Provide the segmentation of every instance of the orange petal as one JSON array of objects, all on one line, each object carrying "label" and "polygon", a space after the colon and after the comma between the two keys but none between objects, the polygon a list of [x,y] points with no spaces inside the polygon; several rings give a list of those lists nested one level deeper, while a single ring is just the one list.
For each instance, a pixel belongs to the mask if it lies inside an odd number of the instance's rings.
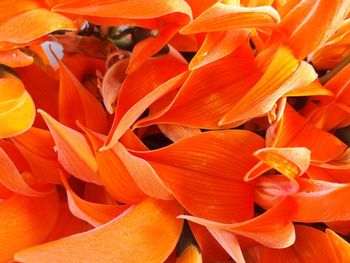
[{"label": "orange petal", "polygon": [[96,227],[103,224],[108,222],[119,215],[131,207],[128,205],[119,205],[121,206],[116,205],[100,204],[92,202],[87,201],[81,198],[72,190],[62,173],[61,179],[64,186],[66,188],[69,207],[72,213],[77,217],[87,222]]},{"label": "orange petal", "polygon": [[[65,52],[63,57],[62,60],[63,63],[76,78],[81,82],[88,76],[91,75],[95,76],[97,71],[102,72],[100,73],[104,74],[106,70],[106,61],[102,59],[94,57],[89,57],[89,56],[78,53],[73,53]],[[74,50],[74,52],[82,52],[84,51],[78,50]],[[64,47],[64,51],[66,51],[65,49]]]},{"label": "orange petal", "polygon": [[189,65],[189,69],[192,70],[200,67],[210,63],[226,56],[232,53],[236,49],[245,41],[247,41],[250,34],[250,30],[246,29],[240,29],[236,30],[217,32],[209,32],[206,37],[201,47],[191,61]]},{"label": "orange petal", "polygon": [[209,232],[215,237],[215,238],[231,257],[235,262],[240,263],[245,263],[245,261],[238,241],[236,235],[228,231],[215,228],[212,228],[208,227]]},{"label": "orange petal", "polygon": [[13,192],[28,196],[40,196],[45,195],[52,191],[45,191],[42,192],[35,189],[28,185],[28,184],[19,172],[14,164],[2,148],[0,146],[0,183]]},{"label": "orange petal", "polygon": [[8,66],[12,68],[19,67],[24,67],[29,65],[33,63],[33,59],[32,57],[27,55],[18,49],[13,49],[15,50],[4,51],[0,52],[0,64],[2,64]]},{"label": "orange petal", "polygon": [[83,181],[96,183],[97,184],[101,184],[101,181],[97,173],[97,163],[94,156],[92,151],[85,138],[82,134],[70,128],[65,126],[58,122],[44,111],[40,110],[37,112],[39,112],[47,124],[48,127],[55,142],[56,146],[55,146],[58,153],[58,160],[67,171]]},{"label": "orange petal", "polygon": [[[130,154],[126,148],[121,143],[117,142],[112,148],[105,151],[99,151],[97,147],[100,147],[104,137],[98,134],[92,132],[85,129],[86,132],[93,145],[99,167],[99,170],[106,186],[110,190],[111,195],[116,197],[117,201],[120,199],[127,203],[131,202],[132,203],[139,202],[140,200],[145,198],[145,194],[158,199],[171,200],[174,198],[165,187],[151,166],[145,161]],[[115,173],[121,176],[116,177]],[[145,150],[143,147],[139,150]],[[128,191],[124,191],[127,187]]]},{"label": "orange petal", "polygon": [[30,42],[36,39],[58,30],[75,30],[75,26],[71,20],[59,14],[53,13],[45,9],[37,8],[25,12],[15,16],[0,24],[0,42],[14,43],[19,44]]},{"label": "orange petal", "polygon": [[190,75],[170,105],[162,111],[154,114],[147,118],[140,120],[135,126],[137,127],[161,123],[178,124],[196,128],[214,129],[223,128],[217,124],[224,114],[232,108],[257,81],[260,76],[260,72],[256,67],[251,49],[247,45],[243,45],[230,55],[192,71]]},{"label": "orange petal", "polygon": [[46,238],[44,242],[47,242],[59,239],[60,238],[76,234],[82,232],[87,231],[87,230],[92,227],[90,226],[84,221],[79,219],[73,215],[70,211],[67,203],[60,203],[59,212],[59,214],[56,222],[51,232]]},{"label": "orange petal", "polygon": [[[245,131],[237,130],[233,131],[207,132],[183,139],[167,147],[158,150],[146,152],[133,152],[133,154],[148,161],[152,166],[160,178],[164,183],[172,192],[176,198],[189,212],[197,216],[225,222],[239,221],[251,218],[253,214],[253,205],[252,186],[243,182],[243,176],[255,162],[252,153],[263,145],[263,140],[258,136],[252,133]],[[235,154],[238,150],[240,154]]]},{"label": "orange petal", "polygon": [[153,0],[151,6],[147,0],[134,0],[111,2],[112,1],[100,0],[94,1],[93,6],[86,5],[79,0],[75,0],[63,3],[58,4],[52,8],[52,11],[57,12],[70,13],[70,14],[87,16],[88,20],[95,22],[102,22],[103,24],[126,25],[124,24],[133,25],[149,28],[154,28],[159,26],[158,21],[159,18],[173,13],[176,15],[172,17],[170,15],[170,22],[182,24],[187,23],[191,16],[191,10],[185,1],[177,0],[171,1]]},{"label": "orange petal", "polygon": [[2,0],[0,4],[0,20],[1,22],[16,15],[29,10],[39,8],[45,6],[40,2],[42,1],[32,0],[21,0],[14,2],[11,0]]},{"label": "orange petal", "polygon": [[59,102],[58,108],[59,114],[59,119],[62,124],[77,129],[76,121],[79,121],[91,129],[102,133],[107,131],[107,122],[105,113],[103,107],[95,97],[86,89],[66,66],[56,56],[56,60],[60,67],[60,79]]},{"label": "orange petal", "polygon": [[11,141],[4,140],[0,140],[0,146],[11,160],[14,164],[19,172],[30,171],[30,167],[28,163],[17,147],[16,148],[15,144],[10,142]]},{"label": "orange petal", "polygon": [[167,137],[174,142],[175,142],[184,138],[199,134],[201,133],[201,130],[184,126],[179,125],[167,124],[159,124],[158,126],[162,133]]},{"label": "orange petal", "polygon": [[[308,168],[310,164],[310,152],[307,148],[299,147],[294,148],[266,148],[256,151],[253,155],[263,162],[287,177],[292,179],[305,173]],[[251,171],[244,177],[247,179],[253,179],[257,177],[251,177]]]},{"label": "orange petal", "polygon": [[[311,152],[311,161],[326,162],[340,156],[346,148],[345,144],[331,134],[315,127],[314,125],[308,122],[287,104],[284,113],[282,120],[269,128],[270,132],[278,127],[278,131],[274,140],[273,147],[307,147]],[[323,150],[327,148],[327,151]]]},{"label": "orange petal", "polygon": [[350,215],[350,210],[345,204],[350,197],[349,191],[350,185],[346,184],[339,184],[307,179],[298,180],[300,187],[299,192],[292,195],[293,199],[297,202],[298,209],[292,221],[303,222],[326,222],[348,220]]},{"label": "orange petal", "polygon": [[96,159],[98,166],[98,170],[101,180],[109,193],[112,197],[120,202],[125,203],[136,203],[140,201],[145,198],[144,194],[134,181],[129,171],[123,162],[119,157],[118,152],[113,148],[100,152],[99,149],[103,144],[105,138],[99,135],[92,132],[85,128],[84,130],[88,137],[93,147]]},{"label": "orange petal", "polygon": [[195,245],[189,245],[182,253],[179,257],[178,256],[175,263],[202,263],[202,257],[201,253]]},{"label": "orange petal", "polygon": [[[29,92],[37,108],[43,109],[45,111],[55,118],[59,117],[58,116],[58,101],[59,85],[58,81],[49,75],[36,64],[35,63],[27,67],[19,68],[15,68],[21,79],[22,79],[27,91]],[[34,125],[41,128],[47,128],[44,122],[40,116],[36,117]],[[51,67],[49,69],[53,70]]]},{"label": "orange petal", "polygon": [[326,225],[331,229],[337,233],[338,233],[345,236],[349,235],[350,231],[350,221],[348,220],[346,221],[341,221],[327,222]]},{"label": "orange petal", "polygon": [[186,0],[186,1],[190,6],[192,11],[193,17],[196,17],[204,11],[208,9],[210,7],[216,3],[220,1],[221,0]]},{"label": "orange petal", "polygon": [[43,197],[27,197],[15,194],[8,199],[0,201],[0,223],[2,226],[0,232],[0,243],[1,247],[0,254],[0,259],[2,262],[6,262],[10,261],[15,253],[25,248],[39,244],[48,236],[56,222],[59,210],[59,201],[57,193],[55,192]]},{"label": "orange petal", "polygon": [[[283,96],[287,97],[306,96],[315,96],[319,95],[328,96],[334,96],[333,92],[328,89],[320,84],[318,80],[315,80],[309,84],[296,88],[288,92]],[[303,63],[305,62],[300,62]]]},{"label": "orange petal", "polygon": [[127,149],[139,151],[148,150],[148,149],[135,133],[129,129],[120,139],[120,143],[126,147]]},{"label": "orange petal", "polygon": [[262,263],[268,263],[272,262],[277,263],[293,262],[298,263],[321,262],[338,262],[334,256],[333,252],[328,243],[326,235],[321,231],[308,226],[302,225],[295,225],[296,235],[296,241],[293,245],[288,248],[282,249],[274,249],[262,246],[257,246],[247,250],[246,257],[248,263],[253,263],[257,262]]},{"label": "orange petal", "polygon": [[54,184],[59,184],[60,182],[59,172],[61,169],[61,167],[57,160],[57,154],[54,150],[55,143],[54,142],[49,131],[33,127],[21,135],[12,138],[12,140],[16,146],[22,154],[28,163],[32,171],[38,179],[44,182]]},{"label": "orange petal", "polygon": [[230,111],[228,111],[220,121],[221,126],[229,123],[247,120],[264,115],[273,108],[274,104],[287,92],[294,89],[311,83],[317,76],[311,65],[304,63],[299,63],[294,57],[290,49],[282,46],[277,51],[263,76],[259,80]]},{"label": "orange petal", "polygon": [[[78,259],[82,261],[99,262],[102,258],[105,262],[126,262],[130,263],[137,262],[162,262],[170,255],[174,248],[180,235],[183,221],[175,218],[182,210],[176,201],[161,201],[152,199],[148,199],[138,205],[124,216],[119,217],[114,220],[91,231],[75,235],[35,247],[27,249],[16,254],[15,259],[25,263],[34,261],[39,263],[50,262],[68,262],[74,259]],[[158,237],[154,240],[155,235]]]},{"label": "orange petal", "polygon": [[210,229],[215,228],[232,232],[233,233],[247,237],[256,241],[268,247],[275,248],[285,248],[293,244],[295,240],[295,236],[293,224],[291,220],[298,208],[292,198],[286,197],[273,207],[264,213],[252,219],[238,223],[226,224],[216,222],[196,217],[184,215],[180,217],[194,222],[200,224],[204,225]]},{"label": "orange petal", "polygon": [[[164,95],[177,88],[183,83],[188,74],[186,71],[160,85],[156,88],[146,93],[143,91],[142,97],[138,98],[135,95],[134,98],[138,100],[134,104],[128,105],[131,101],[129,96],[122,99],[122,91],[120,92],[117,107],[117,111],[112,127],[105,143],[105,147],[101,148],[101,150],[105,150],[112,147],[119,139],[131,126],[144,111],[153,103],[158,99]],[[124,92],[126,95],[133,91],[132,90]],[[143,82],[143,85],[147,84],[147,82]],[[143,86],[134,86],[140,88]],[[148,74],[147,78],[150,79]]]},{"label": "orange petal", "polygon": [[318,69],[325,70],[335,68],[341,61],[347,57],[349,49],[350,41],[350,19],[348,18],[341,23],[337,30],[325,44],[320,47],[312,54],[311,59],[314,66]]},{"label": "orange petal", "polygon": [[120,91],[117,103],[115,117],[106,145],[108,145],[110,140],[117,141],[120,137],[133,123],[155,100],[173,88],[173,86],[177,87],[177,82],[181,81],[184,78],[180,76],[167,83],[166,81],[186,70],[186,64],[170,56],[163,56],[158,58],[153,58],[146,62],[143,66],[133,73],[128,75],[123,84]]},{"label": "orange petal", "polygon": [[220,262],[224,260],[229,258],[229,256],[224,249],[213,237],[208,231],[207,228],[201,225],[188,221],[188,223],[190,226],[192,232],[201,249],[202,254],[204,259],[210,262]]},{"label": "orange petal", "polygon": [[121,87],[124,80],[126,76],[126,68],[129,62],[129,59],[121,59],[110,67],[107,71],[103,79],[101,90],[101,93],[103,98],[103,102],[106,109],[110,114],[114,114],[114,107]]},{"label": "orange petal", "polygon": [[127,69],[127,73],[129,74],[137,69],[142,64],[153,55],[160,51],[178,31],[181,26],[171,24],[159,30],[159,35],[155,37],[150,37],[136,44],[131,54],[130,61],[129,65]]},{"label": "orange petal", "polygon": [[196,19],[180,30],[181,33],[186,34],[190,34],[202,32],[222,31],[238,29],[238,28],[257,27],[262,27],[271,26],[280,21],[279,15],[276,10],[271,7],[267,6],[261,7],[241,7],[227,4],[217,3],[205,11],[200,15]]},{"label": "orange petal", "polygon": [[268,209],[272,207],[281,200],[283,196],[287,195],[291,195],[295,194],[299,190],[299,186],[298,182],[294,180],[290,180],[290,179],[283,176],[274,175],[272,176],[262,176],[257,179],[254,183],[255,191],[255,202],[264,209]]},{"label": "orange petal", "polygon": [[326,235],[330,244],[331,247],[335,253],[337,260],[337,262],[349,262],[350,260],[350,247],[349,243],[336,234],[336,233],[329,229],[326,229]]},{"label": "orange petal", "polygon": [[[307,2],[296,0],[288,1],[288,2],[278,10],[282,18],[280,25],[280,29],[286,33],[288,44],[293,50],[298,59],[303,59],[320,45],[324,43],[335,31],[340,22],[345,18],[350,5],[349,1],[345,0],[336,0],[330,2],[326,0],[315,0],[311,2]],[[306,46],[299,43],[308,43]],[[315,33],[310,35],[310,31]]]}]

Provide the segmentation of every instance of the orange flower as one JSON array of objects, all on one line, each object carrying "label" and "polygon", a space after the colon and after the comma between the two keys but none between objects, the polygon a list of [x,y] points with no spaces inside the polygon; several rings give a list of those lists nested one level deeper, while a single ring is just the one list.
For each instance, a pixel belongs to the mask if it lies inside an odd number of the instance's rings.
[{"label": "orange flower", "polygon": [[350,200],[349,131],[350,112],[347,92],[349,84],[349,48],[348,37],[350,2],[346,0],[222,0],[122,0],[117,1],[103,0],[21,0],[16,2],[5,0],[0,3],[0,177],[0,262],[149,262],[153,263],[212,262],[346,262],[350,260],[349,236],[350,210],[347,204]]}]

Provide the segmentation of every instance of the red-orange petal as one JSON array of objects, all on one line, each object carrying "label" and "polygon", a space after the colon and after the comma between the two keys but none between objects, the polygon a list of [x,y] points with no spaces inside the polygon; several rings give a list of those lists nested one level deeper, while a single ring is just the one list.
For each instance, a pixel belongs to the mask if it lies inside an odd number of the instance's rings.
[{"label": "red-orange petal", "polygon": [[233,131],[206,132],[201,134],[186,138],[164,148],[158,150],[146,152],[133,152],[133,154],[149,162],[165,185],[169,188],[177,199],[188,211],[197,216],[224,222],[229,222],[240,221],[251,218],[253,214],[253,206],[252,185],[243,182],[243,177],[250,167],[254,165],[255,161],[251,153],[263,146],[263,140],[258,136],[247,131],[237,130]]}]

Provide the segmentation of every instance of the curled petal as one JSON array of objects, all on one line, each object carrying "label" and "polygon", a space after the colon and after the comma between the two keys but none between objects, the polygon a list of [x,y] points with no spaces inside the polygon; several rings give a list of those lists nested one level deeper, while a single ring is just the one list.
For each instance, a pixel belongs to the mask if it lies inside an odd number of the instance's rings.
[{"label": "curled petal", "polygon": [[[310,164],[310,151],[306,148],[301,147],[297,148],[265,148],[257,151],[254,154],[257,158],[282,174],[292,179],[305,173]],[[257,176],[252,176],[254,173],[254,167],[245,177],[245,179],[253,179]]]},{"label": "curled petal", "polygon": [[48,127],[55,142],[56,146],[55,146],[58,153],[58,160],[67,171],[83,181],[101,184],[101,181],[97,173],[97,163],[94,156],[92,151],[87,141],[84,136],[80,133],[70,128],[63,125],[57,121],[45,112],[39,109],[39,112],[45,121]]},{"label": "curled petal", "polygon": [[273,25],[280,20],[279,14],[276,10],[271,7],[266,6],[262,7],[239,7],[239,6],[217,3],[210,8],[205,11],[192,22],[183,28],[179,31],[184,34],[190,34],[202,32],[223,31],[236,29],[240,28],[255,27],[264,27]]},{"label": "curled petal", "polygon": [[15,16],[0,24],[0,42],[19,44],[24,44],[46,35],[52,32],[59,30],[75,30],[75,25],[71,20],[64,16],[56,13],[53,13],[45,9],[37,8],[25,12]]},{"label": "curled petal", "polygon": [[189,65],[189,69],[192,70],[200,67],[210,63],[228,55],[232,53],[237,48],[245,41],[247,41],[250,34],[250,30],[246,29],[240,29],[236,30],[217,32],[209,32],[206,37],[201,47],[191,61]]},{"label": "curled petal", "polygon": [[260,79],[231,110],[226,113],[219,123],[223,125],[238,121],[247,120],[264,115],[273,108],[274,104],[286,93],[289,91],[308,84],[312,82],[318,76],[311,66],[305,62],[299,63],[294,57],[290,49],[282,46],[277,51],[264,74]]},{"label": "curled petal", "polygon": [[268,247],[275,248],[285,248],[293,244],[295,240],[295,236],[294,227],[291,221],[292,217],[297,211],[297,207],[292,198],[286,197],[273,207],[261,215],[258,216],[249,220],[238,223],[229,224],[225,224],[212,221],[196,217],[184,215],[180,217],[205,226],[211,228],[215,228],[228,231],[240,235],[250,238]]},{"label": "curled petal", "polygon": [[342,154],[347,146],[333,135],[316,127],[311,123],[306,120],[287,104],[282,118],[280,122],[276,123],[269,128],[268,132],[276,131],[276,136],[272,145],[274,147],[307,147],[311,152],[311,160],[318,162],[326,162],[336,158]]},{"label": "curled petal", "polygon": [[33,63],[34,59],[30,56],[29,56],[23,52],[18,49],[14,49],[12,50],[4,51],[0,52],[0,64],[2,64],[13,68],[18,67],[24,67],[29,65]]},{"label": "curled petal", "polygon": [[119,215],[131,207],[128,205],[119,205],[121,206],[116,205],[100,204],[92,202],[87,201],[81,198],[72,190],[64,176],[62,174],[61,178],[62,182],[66,189],[69,207],[72,213],[77,217],[87,222],[96,227],[103,224],[108,222]]},{"label": "curled petal", "polygon": [[78,128],[75,121],[79,121],[91,129],[100,132],[107,132],[107,122],[105,113],[103,107],[99,102],[80,82],[73,74],[63,62],[56,57],[56,60],[60,67],[60,83],[58,112],[59,114],[59,119],[61,123],[72,128]]},{"label": "curled petal", "polygon": [[13,192],[21,194],[27,196],[41,196],[50,193],[53,189],[48,190],[44,191],[40,191],[33,188],[27,183],[23,177],[19,172],[14,164],[2,148],[0,146],[0,183]]}]

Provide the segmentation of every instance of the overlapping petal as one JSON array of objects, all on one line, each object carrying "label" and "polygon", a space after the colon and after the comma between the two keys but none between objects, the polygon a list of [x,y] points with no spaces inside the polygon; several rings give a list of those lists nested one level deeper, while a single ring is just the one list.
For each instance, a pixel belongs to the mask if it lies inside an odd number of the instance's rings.
[{"label": "overlapping petal", "polygon": [[[152,199],[148,199],[141,203],[125,215],[119,217],[108,223],[93,230],[61,239],[39,246],[25,250],[16,254],[15,259],[25,263],[34,261],[38,262],[73,262],[84,261],[98,262],[102,257],[105,262],[139,262],[140,260],[146,262],[162,262],[168,257],[174,248],[181,232],[182,224],[182,220],[176,218],[177,215],[181,213],[181,208],[176,201],[159,201]],[[132,247],[137,247],[137,250],[131,249]]]},{"label": "overlapping petal", "polygon": [[[167,147],[158,150],[147,152],[134,152],[135,155],[148,161],[154,169],[160,178],[184,207],[193,214],[197,216],[224,222],[231,222],[240,221],[251,218],[253,213],[253,205],[252,186],[243,182],[243,176],[254,163],[255,161],[252,154],[255,150],[261,147],[263,143],[262,139],[258,136],[249,132],[237,130],[233,131],[208,132],[181,140]],[[240,151],[240,156],[233,153],[237,151]],[[241,150],[244,146],[244,152]]]}]

